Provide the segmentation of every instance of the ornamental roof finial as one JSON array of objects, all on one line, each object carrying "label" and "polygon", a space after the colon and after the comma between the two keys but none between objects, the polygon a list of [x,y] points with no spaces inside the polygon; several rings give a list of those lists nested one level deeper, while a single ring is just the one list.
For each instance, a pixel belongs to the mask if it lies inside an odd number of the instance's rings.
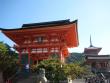
[{"label": "ornamental roof finial", "polygon": [[90,37],[90,47],[93,47],[92,43],[91,34]]}]

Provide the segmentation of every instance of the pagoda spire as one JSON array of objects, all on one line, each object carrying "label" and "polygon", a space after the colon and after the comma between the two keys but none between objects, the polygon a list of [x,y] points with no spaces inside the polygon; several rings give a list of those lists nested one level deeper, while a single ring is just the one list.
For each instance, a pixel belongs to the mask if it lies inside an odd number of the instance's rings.
[{"label": "pagoda spire", "polygon": [[91,34],[90,37],[90,47],[93,47],[92,43]]}]

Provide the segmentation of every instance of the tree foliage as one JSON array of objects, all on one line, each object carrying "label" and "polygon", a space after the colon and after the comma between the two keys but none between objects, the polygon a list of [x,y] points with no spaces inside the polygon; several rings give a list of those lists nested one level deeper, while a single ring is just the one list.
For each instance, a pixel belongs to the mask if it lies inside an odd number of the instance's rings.
[{"label": "tree foliage", "polygon": [[85,71],[85,68],[80,66],[79,64],[66,64],[63,66],[64,72],[66,76],[71,78],[74,79],[83,75]]},{"label": "tree foliage", "polygon": [[74,63],[81,64],[85,62],[85,55],[84,57],[83,53],[70,53],[69,57],[67,57],[66,62],[69,63]]},{"label": "tree foliage", "polygon": [[2,43],[4,42],[0,42],[0,56],[1,56],[5,55],[8,51],[8,50],[5,44]]},{"label": "tree foliage", "polygon": [[18,55],[13,51],[11,51],[8,45],[3,43],[4,42],[0,42],[0,70],[4,71],[6,68],[11,66],[11,64],[15,63],[16,59],[14,55]]},{"label": "tree foliage", "polygon": [[42,68],[44,68],[46,71],[46,75],[47,79],[52,80],[50,81],[54,80],[55,83],[58,83],[59,80],[66,80],[68,77],[74,79],[78,77],[76,76],[79,76],[84,73],[85,69],[83,67],[79,67],[81,66],[77,64],[68,64],[64,63],[62,64],[59,60],[55,59],[51,59],[49,60],[45,60],[40,62],[40,63],[37,67],[37,69]]},{"label": "tree foliage", "polygon": [[12,75],[16,70],[16,65],[17,57],[16,59],[17,54],[18,53],[16,53],[10,49],[9,45],[5,44],[2,42],[0,42],[0,72],[3,72],[3,77],[6,79]]}]

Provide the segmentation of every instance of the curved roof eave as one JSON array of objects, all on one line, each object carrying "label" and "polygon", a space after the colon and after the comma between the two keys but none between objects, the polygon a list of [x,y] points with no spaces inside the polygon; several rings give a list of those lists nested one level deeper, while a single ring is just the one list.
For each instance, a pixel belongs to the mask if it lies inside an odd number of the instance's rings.
[{"label": "curved roof eave", "polygon": [[[23,27],[23,26],[21,28],[15,28],[15,29],[4,29],[4,28],[0,28],[1,31],[13,31],[13,30],[22,30],[22,29],[44,28],[45,27],[46,28],[46,27],[51,27],[51,26],[62,26],[63,25],[73,24],[73,23],[76,23],[77,24],[77,20],[75,20],[70,22],[69,19],[68,20],[52,21],[52,22],[44,22],[45,24],[43,26],[42,23],[39,23],[40,25],[38,25],[38,22],[37,25],[35,26],[35,23],[34,26],[27,26],[27,27]],[[54,22],[56,23],[55,25]],[[53,23],[52,25],[51,23]],[[64,21],[64,23],[63,22]],[[58,22],[60,22],[58,23]],[[48,23],[46,24],[46,23]],[[62,23],[61,22],[62,22]],[[50,23],[50,24],[49,23]],[[61,23],[61,24],[60,24]],[[23,24],[24,25],[24,24]],[[26,24],[25,24],[26,25]],[[27,24],[28,25],[28,24]],[[30,25],[30,24],[29,25]],[[32,24],[31,24],[32,25]],[[49,25],[48,25],[49,24]]]}]

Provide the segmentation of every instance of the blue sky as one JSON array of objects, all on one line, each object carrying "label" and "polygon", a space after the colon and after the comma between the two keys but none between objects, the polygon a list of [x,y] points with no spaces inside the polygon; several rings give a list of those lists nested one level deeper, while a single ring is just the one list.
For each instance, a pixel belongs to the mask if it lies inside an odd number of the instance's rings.
[{"label": "blue sky", "polygon": [[[5,28],[19,28],[25,23],[32,23],[50,21],[61,20],[68,19],[73,20],[78,19],[78,26],[79,42],[79,46],[69,50],[72,52],[83,52],[84,48],[89,46],[89,41],[90,35],[91,33],[93,44],[94,46],[103,48],[100,54],[110,54],[110,38],[109,40],[110,32],[110,0],[0,0],[0,27]],[[1,33],[0,34],[0,41],[2,41],[9,44],[11,46],[13,46],[14,43],[9,39]]]}]

